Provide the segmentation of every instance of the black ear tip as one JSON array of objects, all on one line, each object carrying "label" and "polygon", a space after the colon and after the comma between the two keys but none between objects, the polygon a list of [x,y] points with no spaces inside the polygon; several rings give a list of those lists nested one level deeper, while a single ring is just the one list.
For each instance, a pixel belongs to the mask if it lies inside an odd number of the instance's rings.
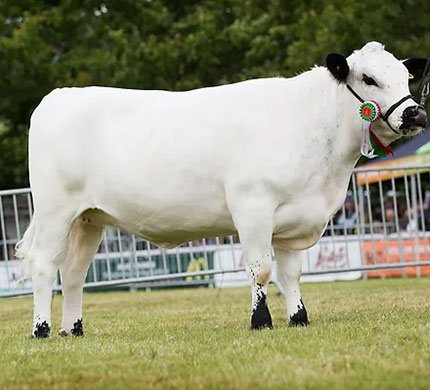
[{"label": "black ear tip", "polygon": [[326,57],[326,64],[329,69],[331,65],[335,65],[334,64],[338,58],[338,54],[336,53],[329,53]]},{"label": "black ear tip", "polygon": [[326,57],[326,61],[330,61],[338,57],[339,56],[341,55],[337,53],[329,53]]},{"label": "black ear tip", "polygon": [[349,67],[346,58],[341,54],[335,53],[331,53],[326,56],[326,65],[329,70],[334,77],[339,81],[346,81],[349,73]]},{"label": "black ear tip", "polygon": [[337,53],[329,53],[326,57],[326,62],[331,62],[329,63],[337,62],[341,62],[345,61],[346,63],[346,59],[344,55]]}]

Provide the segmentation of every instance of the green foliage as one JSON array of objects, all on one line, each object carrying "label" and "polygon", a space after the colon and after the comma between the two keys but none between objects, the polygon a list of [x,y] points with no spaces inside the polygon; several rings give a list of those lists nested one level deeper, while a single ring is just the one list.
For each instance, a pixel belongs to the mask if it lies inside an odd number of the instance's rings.
[{"label": "green foliage", "polygon": [[130,88],[182,90],[274,75],[291,76],[316,64],[323,64],[326,53],[336,51],[347,54],[370,40],[381,41],[400,58],[416,55],[426,56],[430,51],[430,36],[427,17],[430,11],[430,2],[423,0],[393,1],[389,0],[382,2],[345,0],[341,1],[313,0],[290,2],[279,0],[188,0],[184,1],[88,0],[79,1],[65,0],[3,0],[0,4],[0,124],[0,189],[27,185],[26,162],[26,137],[30,115],[43,96],[54,88],[64,86],[104,85]]}]

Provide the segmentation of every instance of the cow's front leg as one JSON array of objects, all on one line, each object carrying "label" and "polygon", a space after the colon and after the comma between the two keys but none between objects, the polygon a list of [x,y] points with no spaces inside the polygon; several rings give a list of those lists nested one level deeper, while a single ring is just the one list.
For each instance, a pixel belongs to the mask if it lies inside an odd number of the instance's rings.
[{"label": "cow's front leg", "polygon": [[269,252],[262,253],[257,257],[250,257],[247,266],[248,275],[251,281],[252,295],[251,329],[258,329],[267,328],[271,329],[273,327],[272,320],[267,301],[267,288],[270,281],[271,273],[271,253]]},{"label": "cow's front leg", "polygon": [[307,326],[309,323],[306,309],[303,303],[300,291],[299,284],[301,273],[302,264],[300,252],[294,251],[287,251],[277,247],[275,243],[274,247],[275,257],[277,264],[277,275],[280,287],[286,298],[287,315],[289,319],[289,326],[293,327],[298,326]]},{"label": "cow's front leg", "polygon": [[271,276],[272,259],[271,240],[273,228],[273,210],[268,202],[265,204],[261,198],[253,202],[242,202],[239,207],[233,214],[235,224],[238,231],[247,268],[247,272],[251,283],[252,292],[251,323],[251,329],[272,328],[272,320],[267,302],[267,289]]}]

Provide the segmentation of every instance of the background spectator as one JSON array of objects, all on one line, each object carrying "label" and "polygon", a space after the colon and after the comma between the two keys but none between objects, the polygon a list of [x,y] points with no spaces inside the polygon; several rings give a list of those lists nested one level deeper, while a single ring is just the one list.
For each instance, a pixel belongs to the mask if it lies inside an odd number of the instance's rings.
[{"label": "background spectator", "polygon": [[345,201],[344,213],[342,209],[336,221],[336,225],[338,225],[338,233],[343,235],[345,228],[347,233],[348,234],[353,234],[355,230],[355,226],[357,222],[357,214],[355,210],[355,206],[352,197],[348,196]]}]

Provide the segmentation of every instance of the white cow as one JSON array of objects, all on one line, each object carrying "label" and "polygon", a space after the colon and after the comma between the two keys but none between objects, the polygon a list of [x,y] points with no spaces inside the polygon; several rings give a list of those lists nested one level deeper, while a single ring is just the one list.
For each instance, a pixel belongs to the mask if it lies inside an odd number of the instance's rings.
[{"label": "white cow", "polygon": [[61,271],[64,297],[61,335],[82,335],[82,290],[87,269],[98,247],[105,227],[115,226],[139,235],[161,246],[172,247],[184,242],[209,236],[239,234],[252,286],[252,328],[273,327],[266,296],[271,274],[271,248],[273,244],[280,280],[287,294],[286,307],[291,326],[308,325],[308,320],[299,289],[301,266],[299,251],[314,245],[320,237],[328,220],[342,204],[353,167],[360,156],[361,139],[360,98],[375,100],[385,114],[392,107],[388,120],[375,122],[374,131],[385,146],[405,133],[416,133],[426,125],[425,111],[409,98],[408,73],[417,76],[425,61],[411,58],[404,64],[374,41],[346,58],[339,54],[329,54],[325,67],[317,67],[294,78],[269,78],[183,92],[147,91],[97,87],[56,89],[44,98],[32,115],[29,139],[30,178],[35,208],[34,218],[23,239],[17,246],[17,254],[26,259],[27,273],[32,278],[34,295],[33,337],[49,337],[51,324],[51,293],[57,269]]}]

